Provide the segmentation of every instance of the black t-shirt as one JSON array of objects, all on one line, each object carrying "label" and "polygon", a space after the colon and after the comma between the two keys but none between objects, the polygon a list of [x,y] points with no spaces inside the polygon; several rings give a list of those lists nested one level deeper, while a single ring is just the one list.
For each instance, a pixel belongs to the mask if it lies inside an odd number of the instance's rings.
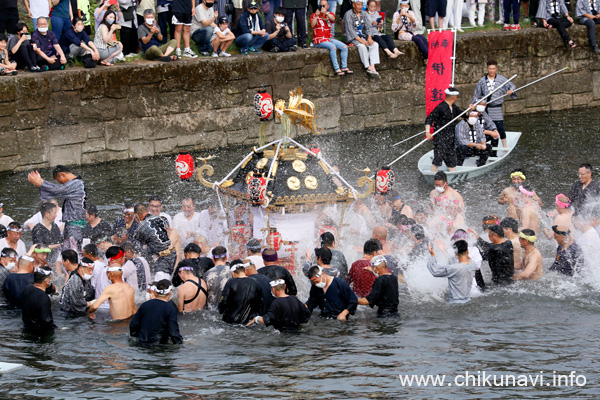
[{"label": "black t-shirt", "polygon": [[186,13],[191,15],[192,11],[192,4],[190,0],[173,0],[172,3],[172,12],[175,13]]},{"label": "black t-shirt", "polygon": [[10,308],[21,308],[22,301],[21,301],[23,292],[26,287],[34,284],[34,279],[33,274],[29,273],[26,274],[10,273],[6,278],[3,285],[3,289]]},{"label": "black t-shirt", "polygon": [[377,278],[373,285],[371,292],[365,297],[369,301],[369,305],[372,309],[375,305],[378,307],[377,314],[378,317],[391,316],[398,314],[399,297],[398,284],[398,277],[392,274],[393,275],[383,275]]},{"label": "black t-shirt", "polygon": [[488,262],[492,275],[492,282],[495,284],[509,284],[513,283],[514,267],[514,256],[512,243],[510,240],[506,240],[502,243],[495,245],[487,242],[479,238],[477,244],[482,254],[482,258]]},{"label": "black t-shirt", "polygon": [[106,220],[102,219],[95,227],[92,227],[87,223],[83,231],[83,237],[86,238],[92,239],[109,238],[112,234],[113,230],[111,226]]},{"label": "black t-shirt", "polygon": [[223,316],[223,322],[239,324],[246,324],[252,318],[259,314],[261,310],[262,300],[262,291],[259,284],[255,280],[247,278],[234,278],[228,280],[223,290],[219,305],[219,311]]},{"label": "black t-shirt", "polygon": [[[454,103],[451,109],[447,102],[443,101],[426,117],[425,124],[429,124],[434,126],[434,133],[458,116],[463,111]],[[447,127],[442,131],[436,134],[433,138],[450,138],[454,144],[456,122]]]},{"label": "black t-shirt", "polygon": [[300,324],[308,322],[311,313],[307,307],[295,296],[288,296],[274,299],[267,313],[262,317],[266,327],[272,325],[276,330],[287,332],[294,332],[298,330]]},{"label": "black t-shirt", "polygon": [[[272,18],[265,22],[265,29],[270,36],[273,33],[277,30],[277,26],[276,28],[277,22]],[[282,27],[279,32],[276,38],[281,39],[285,39],[286,37],[287,32],[285,28],[286,27]]]},{"label": "black t-shirt", "polygon": [[274,299],[272,294],[271,289],[269,278],[262,274],[256,274],[248,276],[248,278],[255,280],[261,288],[262,294],[263,296],[262,301],[262,305],[260,314],[263,315],[268,311]]},{"label": "black t-shirt", "polygon": [[56,327],[53,321],[53,318],[51,310],[51,302],[49,296],[43,291],[30,284],[23,290],[22,295],[21,307],[22,311],[22,319],[26,330],[33,333],[43,334],[48,332]]},{"label": "black t-shirt", "polygon": [[18,7],[18,1],[16,0],[0,0],[0,9],[8,9],[13,8],[17,9]]},{"label": "black t-shirt", "polygon": [[166,344],[171,340],[175,344],[182,343],[183,339],[180,333],[177,318],[177,307],[170,301],[165,301],[158,299],[153,299],[145,302],[141,305],[130,323],[130,335],[133,337],[138,337],[139,343],[148,345],[157,343]]},{"label": "black t-shirt", "polygon": [[261,268],[257,271],[260,274],[266,275],[270,281],[274,280],[283,279],[286,285],[286,294],[293,296],[297,295],[297,290],[295,282],[292,276],[289,271],[285,268],[281,266],[276,265],[272,265]]},{"label": "black t-shirt", "polygon": [[62,241],[61,232],[57,225],[53,222],[50,230],[40,223],[34,226],[32,230],[32,242],[42,244],[48,246],[54,244],[60,244]]}]

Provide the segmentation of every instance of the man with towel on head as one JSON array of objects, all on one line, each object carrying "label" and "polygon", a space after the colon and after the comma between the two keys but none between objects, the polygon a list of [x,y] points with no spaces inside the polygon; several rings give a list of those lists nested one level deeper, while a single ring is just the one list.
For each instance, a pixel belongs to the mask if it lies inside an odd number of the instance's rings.
[{"label": "man with towel on head", "polygon": [[567,226],[555,226],[552,229],[554,233],[554,237],[558,244],[557,253],[554,262],[550,268],[551,271],[555,271],[565,275],[572,276],[575,274],[580,272],[584,264],[584,260],[582,250],[571,236],[571,232]]}]

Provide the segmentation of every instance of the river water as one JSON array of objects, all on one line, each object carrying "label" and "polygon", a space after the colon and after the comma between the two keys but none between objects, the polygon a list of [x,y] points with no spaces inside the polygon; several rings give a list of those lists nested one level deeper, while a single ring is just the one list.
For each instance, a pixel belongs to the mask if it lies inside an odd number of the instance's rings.
[{"label": "river water", "polygon": [[[64,320],[54,302],[55,323],[69,329],[57,331],[52,338],[40,341],[22,335],[19,313],[0,309],[0,361],[25,364],[23,369],[0,377],[2,398],[99,398],[108,399],[161,398],[283,398],[306,399],[402,398],[447,399],[496,398],[505,399],[600,398],[600,341],[597,336],[600,317],[600,281],[560,277],[550,273],[538,282],[520,282],[507,289],[494,289],[464,305],[446,305],[445,280],[432,278],[422,268],[413,268],[407,286],[401,286],[399,319],[379,320],[370,309],[361,306],[353,320],[345,323],[313,317],[299,335],[281,334],[270,328],[251,329],[224,324],[215,312],[181,316],[179,321],[185,344],[148,349],[138,347],[128,337],[128,323],[110,321],[101,313],[96,320]],[[524,132],[518,147],[506,162],[483,178],[455,185],[465,198],[468,222],[476,228],[485,214],[505,212],[496,202],[501,190],[509,183],[509,170],[520,165],[549,210],[557,193],[568,191],[581,161],[599,165],[598,132],[588,130],[600,123],[599,109],[506,118],[507,128]],[[153,192],[164,196],[167,212],[177,213],[182,195],[191,195],[199,201],[207,200],[208,191],[194,183],[178,182],[174,170],[173,156],[76,168],[86,181],[90,201],[98,205],[104,217],[112,222],[124,200],[145,201]],[[342,166],[342,175],[354,182],[360,173],[354,170],[368,166],[373,170],[408,149],[413,142],[400,149],[388,145],[414,133],[422,127],[402,127],[385,131],[315,138],[328,160]],[[37,190],[26,182],[26,173],[0,175],[0,184],[5,213],[22,222],[39,204]],[[410,201],[426,200],[430,189],[418,173],[415,164],[427,145],[396,165],[399,191]],[[217,178],[235,165],[246,149],[213,150]],[[408,385],[399,378],[415,374],[447,375],[441,387]],[[545,238],[539,239],[547,267],[551,263],[555,245]],[[501,378],[509,375],[529,380],[527,387],[516,387]],[[301,283],[300,298],[306,299],[308,283]],[[556,381],[556,375],[570,375],[574,377]],[[466,372],[472,376],[464,386]],[[507,386],[489,387],[495,383]]]}]

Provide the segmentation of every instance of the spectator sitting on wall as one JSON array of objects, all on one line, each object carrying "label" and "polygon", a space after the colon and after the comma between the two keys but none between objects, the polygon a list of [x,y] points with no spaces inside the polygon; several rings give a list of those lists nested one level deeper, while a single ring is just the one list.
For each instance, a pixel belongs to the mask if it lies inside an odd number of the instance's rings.
[{"label": "spectator sitting on wall", "polygon": [[[329,50],[334,72],[340,76],[354,73],[347,68],[348,46],[332,37],[330,27],[330,23],[335,22],[335,15],[327,10],[329,6],[327,0],[320,0],[320,7],[310,16],[310,25],[313,30],[313,43],[316,48],[325,48]],[[341,70],[337,58],[336,49],[340,49]]]},{"label": "spectator sitting on wall", "polygon": [[296,51],[295,40],[292,35],[290,28],[284,22],[286,11],[283,7],[278,7],[274,13],[274,17],[265,23],[267,33],[269,34],[269,39],[264,45],[264,49],[271,52],[277,52]]},{"label": "spectator sitting on wall", "polygon": [[230,57],[231,55],[226,51],[233,42],[235,38],[235,36],[229,28],[229,22],[227,17],[223,16],[219,18],[217,27],[213,30],[213,34],[211,40],[213,51],[212,57],[216,57],[220,56],[223,57]]},{"label": "spectator sitting on wall", "polygon": [[415,13],[410,8],[409,0],[400,0],[400,7],[398,11],[394,13],[392,23],[392,29],[397,37],[398,40],[405,41],[411,41],[415,42],[424,59],[428,59],[428,42],[426,37],[420,34],[416,34],[415,32],[417,28],[416,17]]},{"label": "spectator sitting on wall", "polygon": [[177,60],[177,56],[171,53],[175,52],[176,42],[174,39],[165,44],[161,45],[163,38],[160,28],[156,25],[154,12],[150,9],[144,10],[144,23],[138,27],[138,35],[140,48],[143,52],[144,59],[152,60],[157,59],[160,61],[168,62]]},{"label": "spectator sitting on wall", "polygon": [[75,17],[73,20],[73,26],[65,31],[59,42],[63,51],[67,56],[70,59],[80,58],[86,68],[92,68],[96,66],[96,62],[100,60],[100,55],[94,44],[85,31],[83,21],[81,17]]},{"label": "spectator sitting on wall", "polygon": [[375,65],[380,63],[379,56],[379,44],[373,40],[371,35],[367,31],[367,13],[362,10],[363,4],[362,0],[353,0],[353,9],[349,10],[344,16],[344,31],[347,43],[351,43],[358,49],[360,58],[368,74],[375,77],[379,77],[379,73],[375,70]]},{"label": "spectator sitting on wall", "polygon": [[217,26],[215,22],[219,16],[218,11],[214,9],[214,0],[205,0],[195,8],[195,14],[192,20],[191,33],[192,40],[197,44],[200,55],[205,56],[209,56],[209,49],[214,30]]},{"label": "spectator sitting on wall", "polygon": [[[28,33],[28,29],[26,24],[22,22],[18,22],[16,27],[17,31],[17,35],[9,35],[7,43],[7,50],[9,54],[9,58],[17,63],[17,69],[23,69],[26,67],[33,72],[42,72],[41,68],[37,66],[36,54],[31,43],[31,37]],[[44,66],[44,71],[48,69],[47,66]]]},{"label": "spectator sitting on wall", "polygon": [[113,64],[109,61],[122,53],[122,44],[116,40],[115,31],[121,28],[119,25],[115,23],[116,19],[116,13],[111,10],[106,12],[102,21],[99,25],[98,29],[95,33],[94,45],[98,50],[100,57],[100,64],[107,66],[112,66]]},{"label": "spectator sitting on wall", "polygon": [[241,55],[248,55],[248,52],[255,53],[263,53],[260,49],[269,37],[265,29],[264,21],[258,14],[258,3],[254,0],[248,5],[248,9],[243,13],[238,22],[235,41],[236,45],[240,48]]},{"label": "spectator sitting on wall", "polygon": [[371,36],[374,41],[378,43],[380,49],[383,49],[386,54],[389,58],[396,58],[404,53],[399,51],[396,47],[392,37],[386,34],[382,34],[380,30],[382,29],[384,23],[383,19],[377,10],[377,0],[368,0],[368,5],[366,14],[367,18],[367,34]]},{"label": "spectator sitting on wall", "polygon": [[44,16],[37,19],[37,28],[32,35],[32,42],[33,48],[36,53],[37,64],[42,68],[47,65],[48,69],[53,70],[64,69],[67,62],[66,58],[59,44],[57,39],[53,32],[48,30],[48,20]]},{"label": "spectator sitting on wall", "polygon": [[10,74],[15,75],[19,73],[16,70],[17,66],[16,62],[12,62],[10,61],[7,49],[7,38],[4,33],[0,33],[0,75],[8,75]]}]

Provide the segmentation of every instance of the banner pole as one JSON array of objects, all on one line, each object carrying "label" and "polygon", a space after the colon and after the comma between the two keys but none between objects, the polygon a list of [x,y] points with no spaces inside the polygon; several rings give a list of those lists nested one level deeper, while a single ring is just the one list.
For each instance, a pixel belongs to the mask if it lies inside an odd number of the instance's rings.
[{"label": "banner pole", "polygon": [[452,66],[452,81],[451,86],[454,87],[455,73],[456,50],[456,48],[457,29],[453,28],[452,30],[453,34],[453,47]]}]

